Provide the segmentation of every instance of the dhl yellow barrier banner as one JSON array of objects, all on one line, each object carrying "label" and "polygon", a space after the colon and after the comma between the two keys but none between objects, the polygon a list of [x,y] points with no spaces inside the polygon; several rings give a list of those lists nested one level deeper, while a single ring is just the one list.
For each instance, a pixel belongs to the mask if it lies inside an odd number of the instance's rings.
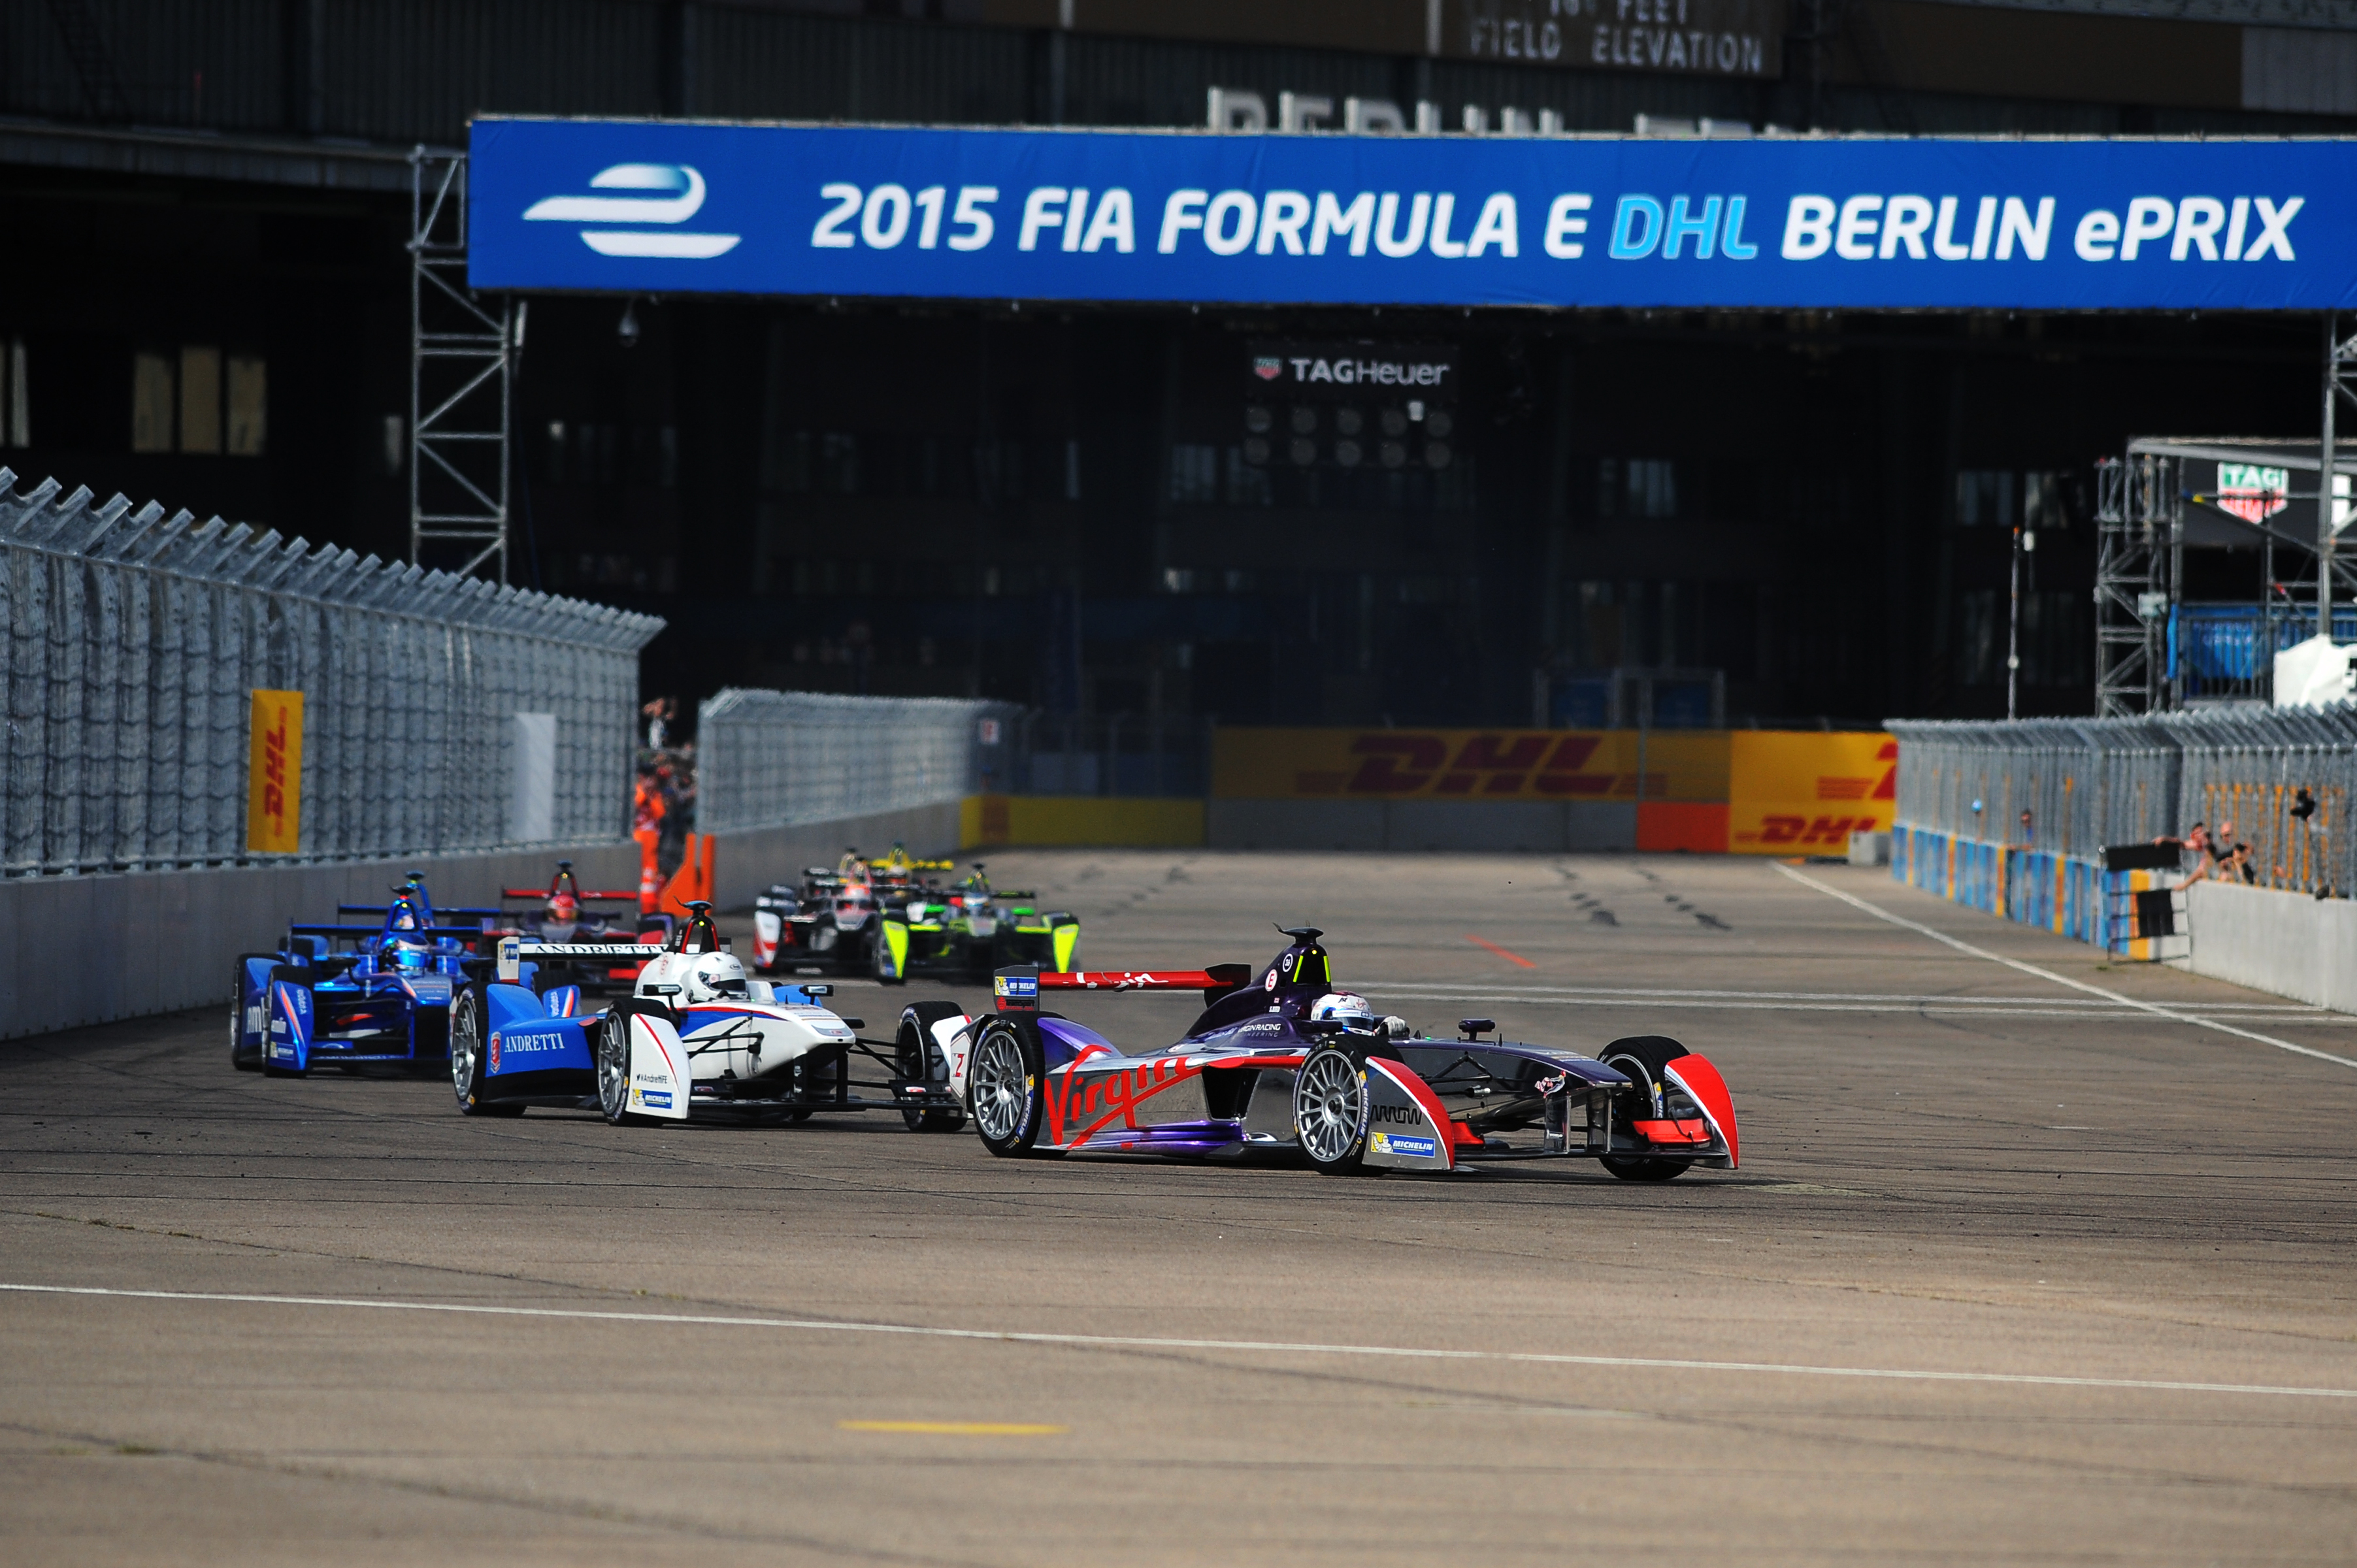
[{"label": "dhl yellow barrier banner", "polygon": [[304,693],[297,692],[254,689],[252,693],[247,851],[259,854],[294,854],[299,850],[300,779],[303,739]]},{"label": "dhl yellow barrier banner", "polygon": [[1205,808],[1202,800],[1161,798],[1035,797],[990,795],[965,797],[961,803],[961,847],[1077,845],[1145,848],[1200,846],[1205,841]]},{"label": "dhl yellow barrier banner", "polygon": [[1884,732],[1736,732],[1730,733],[1728,848],[1731,852],[1780,854],[1846,853],[1851,832],[1890,830],[1894,820],[1897,741]]},{"label": "dhl yellow barrier banner", "polygon": [[1310,800],[1324,798],[1638,803],[1636,848],[1781,854],[1846,853],[1851,832],[1890,829],[1895,808],[1896,741],[1881,732],[1609,731],[1222,728],[1214,735],[1211,794],[1222,799]]},{"label": "dhl yellow barrier banner", "polygon": [[1728,800],[1728,739],[1724,732],[1547,731],[1544,730],[1290,729],[1222,727],[1213,736],[1212,795],[1225,799],[1303,799],[1307,798],[1637,800],[1722,802]]}]

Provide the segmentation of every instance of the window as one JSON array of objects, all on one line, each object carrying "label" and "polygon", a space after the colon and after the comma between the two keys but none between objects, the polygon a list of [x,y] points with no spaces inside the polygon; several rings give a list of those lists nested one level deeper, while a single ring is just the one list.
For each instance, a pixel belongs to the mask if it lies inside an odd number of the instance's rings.
[{"label": "window", "polygon": [[817,465],[818,487],[823,492],[838,495],[854,495],[859,492],[861,469],[857,439],[849,434],[827,433],[820,436]]},{"label": "window", "polygon": [[30,445],[27,349],[23,338],[15,338],[7,346],[5,386],[0,386],[5,396],[5,424],[0,424],[0,444],[21,448]]},{"label": "window", "polygon": [[226,450],[231,456],[257,456],[264,455],[267,431],[267,380],[265,361],[258,357],[232,354],[227,360],[227,413]]},{"label": "window", "polygon": [[1215,446],[1196,444],[1175,444],[1171,449],[1170,499],[1175,504],[1215,505],[1219,499],[1219,450]]},{"label": "window", "polygon": [[132,450],[135,453],[160,453],[173,450],[177,425],[174,362],[160,353],[142,353],[135,355],[132,391]]},{"label": "window", "polygon": [[2041,471],[2024,474],[2023,525],[2029,530],[2063,530],[2070,526],[2070,513],[2064,474],[2059,471]]},{"label": "window", "polygon": [[1955,522],[1960,526],[1991,526],[2010,530],[2014,523],[2015,474],[2012,470],[1968,469],[1958,471],[1955,481]]},{"label": "window", "polygon": [[1987,685],[2002,679],[2006,631],[2005,619],[2007,607],[1996,589],[1969,590],[1961,596],[1960,641],[1957,652],[1959,682],[1966,686]]},{"label": "window", "polygon": [[1667,459],[1608,457],[1598,460],[1598,515],[1602,518],[1665,519],[1678,515],[1678,490],[1675,462]]},{"label": "window", "polygon": [[218,454],[222,450],[221,356],[218,347],[185,344],[180,350],[179,451],[193,454]]}]

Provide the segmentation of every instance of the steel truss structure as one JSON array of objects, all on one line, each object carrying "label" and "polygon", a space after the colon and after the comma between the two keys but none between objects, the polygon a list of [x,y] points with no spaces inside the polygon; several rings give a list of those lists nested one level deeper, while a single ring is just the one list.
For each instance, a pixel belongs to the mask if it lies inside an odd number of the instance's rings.
[{"label": "steel truss structure", "polygon": [[412,564],[425,566],[431,548],[448,570],[465,577],[490,564],[495,581],[508,581],[512,386],[522,338],[525,306],[504,296],[487,301],[467,287],[467,155],[418,147],[412,152],[412,338],[409,471]]},{"label": "steel truss structure", "polygon": [[[2357,453],[2335,445],[2329,417],[2321,441],[2245,437],[2132,437],[2123,456],[2097,464],[2096,692],[2098,718],[2134,717],[2225,701],[2265,701],[2271,687],[2272,659],[2285,637],[2300,639],[2327,625],[2341,641],[2351,640],[2350,601],[2357,598],[2357,558],[2336,549],[2333,513],[2345,519]],[[2220,545],[2222,530],[2235,543],[2259,551],[2262,589],[2255,603],[2187,605],[2182,592],[2186,548]],[[2288,476],[2286,489],[2201,494],[2199,477],[2219,463],[2273,468]],[[2357,402],[2357,338],[2330,343],[2325,395]],[[2219,646],[2217,627],[2231,622],[2226,638],[2240,639],[2233,658],[2250,668],[2223,696],[2214,671],[2202,678],[2195,666]],[[2319,505],[2315,535],[2289,532],[2267,521],[2289,502],[2316,503],[2328,488],[2339,498],[2330,509]],[[2227,508],[2245,499],[2272,503],[2255,519]],[[2319,481],[2329,463],[2337,473],[2334,487]],[[2294,563],[2280,577],[2277,562]]]}]

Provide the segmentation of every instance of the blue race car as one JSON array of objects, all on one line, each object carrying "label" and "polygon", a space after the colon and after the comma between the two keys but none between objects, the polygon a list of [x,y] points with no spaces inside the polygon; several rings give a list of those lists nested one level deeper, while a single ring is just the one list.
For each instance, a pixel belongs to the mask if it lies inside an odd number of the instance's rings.
[{"label": "blue race car", "polygon": [[[463,964],[485,943],[482,921],[498,918],[497,909],[450,909],[437,918],[421,875],[413,872],[384,906],[339,906],[339,916],[376,915],[371,924],[292,924],[279,950],[239,956],[231,1022],[233,1067],[296,1077],[322,1065],[392,1064],[432,1069],[447,1061],[449,1007],[455,987],[464,983]],[[470,919],[474,924],[443,924],[447,919]]]}]

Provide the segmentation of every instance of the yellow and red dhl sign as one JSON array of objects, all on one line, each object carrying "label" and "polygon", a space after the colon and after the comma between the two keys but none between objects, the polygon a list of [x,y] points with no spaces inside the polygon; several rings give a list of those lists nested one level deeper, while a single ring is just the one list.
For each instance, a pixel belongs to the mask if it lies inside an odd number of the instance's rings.
[{"label": "yellow and red dhl sign", "polygon": [[[1725,850],[1760,854],[1846,852],[1850,832],[1889,829],[1895,805],[1896,741],[1882,732],[1653,732],[1641,737],[1634,731],[1221,729],[1214,737],[1213,795],[1229,799],[1318,799],[1643,801],[1647,809],[1726,804]],[[1716,820],[1694,831],[1717,843]]]},{"label": "yellow and red dhl sign", "polygon": [[1331,797],[1510,800],[1633,800],[1641,797],[1652,800],[1725,800],[1727,782],[1726,736],[1714,732],[1653,733],[1641,741],[1635,732],[1503,730],[1302,730],[1221,728],[1214,736],[1213,795],[1223,798],[1275,799]]},{"label": "yellow and red dhl sign", "polygon": [[1897,741],[1884,733],[1738,732],[1730,734],[1729,849],[1736,853],[1788,854],[1846,852],[1850,832],[1889,830],[1894,818]]},{"label": "yellow and red dhl sign", "polygon": [[304,699],[303,693],[255,689],[252,694],[251,738],[247,847],[250,853],[290,854],[298,852]]}]

